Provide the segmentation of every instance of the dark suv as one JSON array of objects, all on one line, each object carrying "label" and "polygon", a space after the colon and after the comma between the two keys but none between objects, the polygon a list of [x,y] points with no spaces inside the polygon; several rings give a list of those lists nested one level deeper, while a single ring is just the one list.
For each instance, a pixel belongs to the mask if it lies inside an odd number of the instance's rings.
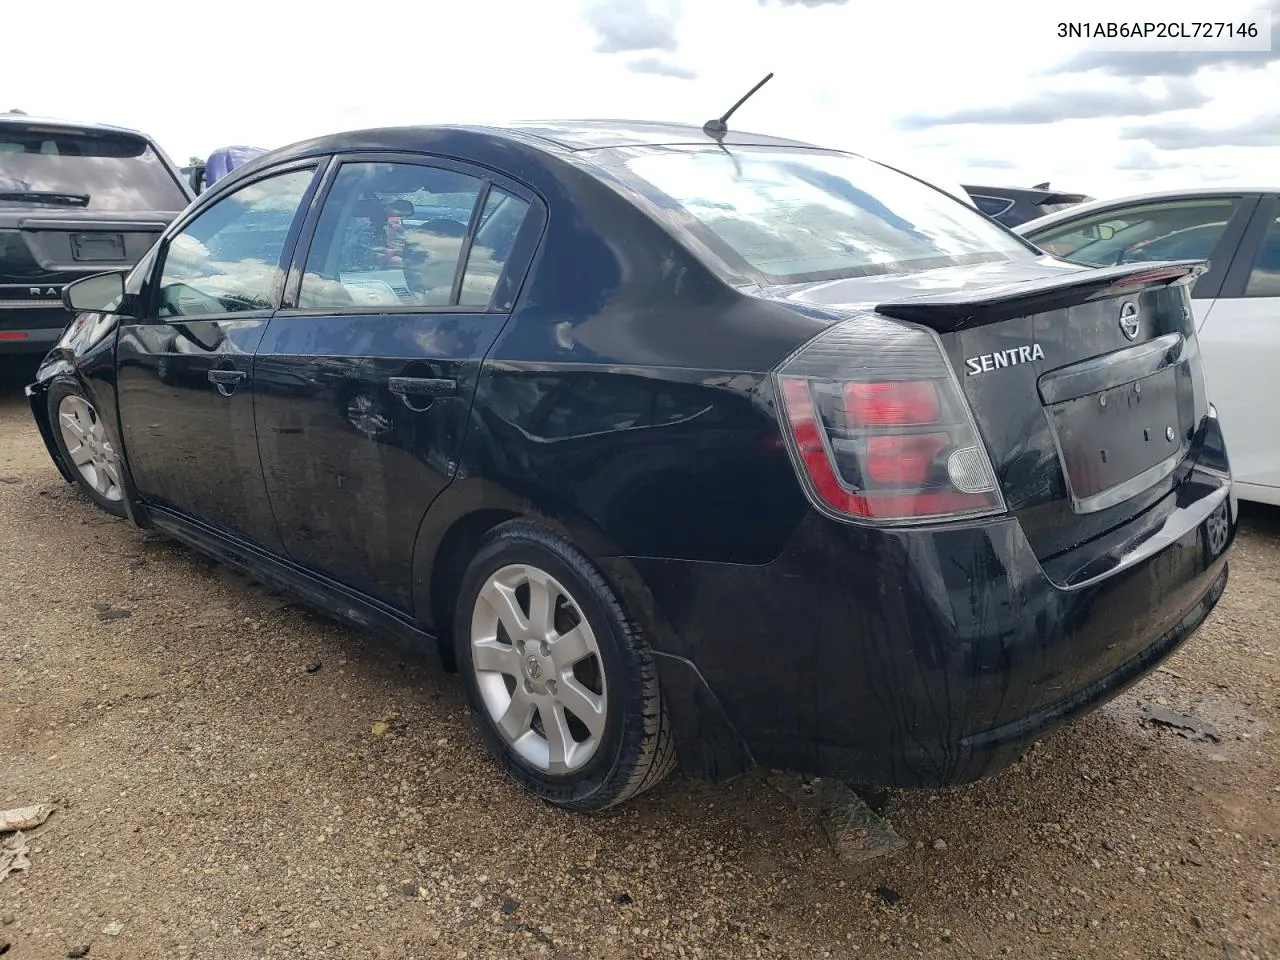
[{"label": "dark suv", "polygon": [[1051,190],[1047,182],[1031,188],[1019,188],[964,185],[964,188],[980,211],[1011,228],[1076,204],[1089,201],[1094,198],[1084,194]]},{"label": "dark suv", "polygon": [[44,353],[52,346],[70,318],[61,301],[62,287],[79,277],[134,265],[193,196],[170,160],[149,137],[135,131],[93,124],[77,124],[10,113],[0,115],[0,353]]}]

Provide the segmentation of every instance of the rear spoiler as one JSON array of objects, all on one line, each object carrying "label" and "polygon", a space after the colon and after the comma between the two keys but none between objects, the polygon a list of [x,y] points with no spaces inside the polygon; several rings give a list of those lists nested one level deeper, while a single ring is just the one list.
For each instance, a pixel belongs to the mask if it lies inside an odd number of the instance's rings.
[{"label": "rear spoiler", "polygon": [[1023,282],[895,300],[877,305],[874,312],[884,316],[920,324],[941,333],[998,322],[1016,317],[1042,313],[1077,305],[1091,300],[1112,297],[1139,287],[1178,282],[1189,283],[1209,269],[1206,260],[1188,260],[1123,265],[1082,270]]}]

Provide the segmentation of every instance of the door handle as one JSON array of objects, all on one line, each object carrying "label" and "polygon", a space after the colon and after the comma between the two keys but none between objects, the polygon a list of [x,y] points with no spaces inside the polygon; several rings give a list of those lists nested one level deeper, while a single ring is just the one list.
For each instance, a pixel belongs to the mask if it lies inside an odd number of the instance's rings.
[{"label": "door handle", "polygon": [[388,381],[388,387],[390,391],[404,399],[413,398],[427,398],[431,399],[456,395],[457,389],[457,380],[413,377],[390,377]]},{"label": "door handle", "polygon": [[245,371],[230,369],[210,369],[207,374],[207,379],[214,384],[223,385],[237,385],[245,381],[248,375]]}]

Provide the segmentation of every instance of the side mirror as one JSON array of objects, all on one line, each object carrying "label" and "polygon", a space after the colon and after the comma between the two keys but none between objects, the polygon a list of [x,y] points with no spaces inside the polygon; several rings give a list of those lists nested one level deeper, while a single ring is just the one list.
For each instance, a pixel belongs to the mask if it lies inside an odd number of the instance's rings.
[{"label": "side mirror", "polygon": [[1116,232],[1115,228],[1109,225],[1101,224],[1096,227],[1098,238],[1102,240],[1109,240],[1114,236]]},{"label": "side mirror", "polygon": [[62,294],[62,302],[70,312],[95,312],[111,314],[120,313],[125,299],[124,272],[117,271],[81,278],[64,287]]}]

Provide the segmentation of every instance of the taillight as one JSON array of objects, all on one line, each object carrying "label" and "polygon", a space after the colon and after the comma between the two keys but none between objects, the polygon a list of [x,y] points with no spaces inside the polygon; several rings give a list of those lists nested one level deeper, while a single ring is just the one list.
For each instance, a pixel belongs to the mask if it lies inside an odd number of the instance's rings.
[{"label": "taillight", "polygon": [[844,385],[845,411],[849,423],[860,426],[927,424],[936,422],[939,410],[937,396],[934,386],[931,381],[903,381],[899,382],[849,382]]},{"label": "taillight", "polygon": [[991,465],[955,376],[935,335],[926,329],[873,315],[839,323],[800,350],[778,369],[776,377],[793,456],[811,494],[823,508],[844,517],[881,522],[936,520],[1001,512],[1005,508]]}]

